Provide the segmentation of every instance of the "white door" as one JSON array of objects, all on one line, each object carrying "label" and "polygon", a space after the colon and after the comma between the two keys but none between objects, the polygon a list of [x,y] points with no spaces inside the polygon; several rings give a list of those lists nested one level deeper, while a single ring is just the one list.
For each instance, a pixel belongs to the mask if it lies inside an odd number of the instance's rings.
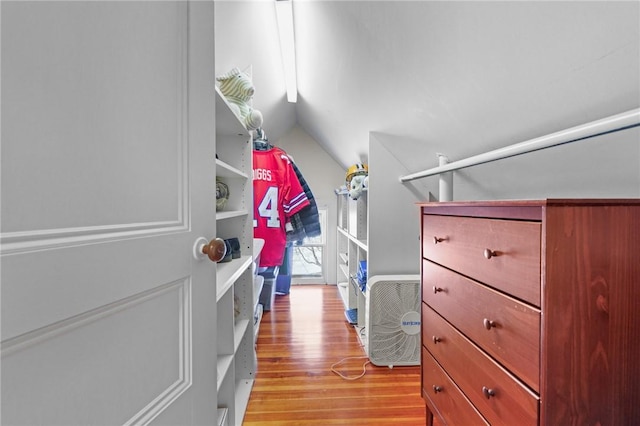
[{"label": "white door", "polygon": [[216,423],[216,318],[215,263],[195,260],[191,249],[197,237],[215,237],[214,185],[215,163],[213,2],[13,2],[1,1],[1,99],[2,103],[1,188],[1,364],[1,421],[3,425],[195,424]]}]

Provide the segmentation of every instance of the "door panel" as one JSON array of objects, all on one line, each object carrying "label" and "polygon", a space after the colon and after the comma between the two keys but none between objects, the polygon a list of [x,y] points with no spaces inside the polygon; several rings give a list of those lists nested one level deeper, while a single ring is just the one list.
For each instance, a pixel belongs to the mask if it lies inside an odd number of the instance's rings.
[{"label": "door panel", "polygon": [[2,193],[1,300],[2,424],[146,424],[155,419],[180,419],[180,424],[214,423],[216,414],[216,316],[215,263],[194,260],[191,248],[198,237],[215,237],[215,214],[211,181],[215,183],[215,152],[213,34],[213,3],[203,2],[2,2]]},{"label": "door panel", "polygon": [[[83,407],[73,421],[77,424],[93,424],[97,418],[105,424],[124,424],[127,420],[143,418],[154,408],[149,402],[184,390],[191,384],[190,353],[190,281],[183,280],[84,314],[43,329],[21,336],[3,347],[3,382],[12,384],[10,391],[3,395],[3,407],[11,407],[11,411],[24,413],[31,412],[33,401],[44,401],[58,409],[47,414],[46,424],[66,424],[69,413],[63,407],[70,409],[79,404]],[[87,397],[71,392],[60,392],[59,389],[73,389],[82,388]],[[146,357],[146,363],[137,362],[136,354]]]},{"label": "door panel", "polygon": [[[186,151],[186,7],[174,3],[115,5],[109,2],[65,4],[34,2],[18,6],[3,2],[2,77],[9,84],[3,84],[3,123],[12,123],[3,133],[3,140],[21,140],[20,144],[3,145],[3,179],[20,182],[20,187],[3,189],[3,233],[36,232],[35,237],[49,237],[50,233],[102,233],[104,227],[117,227],[109,232],[157,223],[182,222],[186,183],[183,171]],[[5,18],[5,14],[13,15],[14,8],[27,15],[22,19]]]}]

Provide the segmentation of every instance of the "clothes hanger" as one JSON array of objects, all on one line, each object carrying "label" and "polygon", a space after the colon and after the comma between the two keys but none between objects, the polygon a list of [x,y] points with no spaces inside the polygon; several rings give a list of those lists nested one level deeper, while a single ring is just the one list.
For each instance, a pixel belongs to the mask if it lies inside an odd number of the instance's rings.
[{"label": "clothes hanger", "polygon": [[274,147],[269,143],[263,128],[259,128],[255,130],[253,141],[253,149],[259,151],[266,151]]}]

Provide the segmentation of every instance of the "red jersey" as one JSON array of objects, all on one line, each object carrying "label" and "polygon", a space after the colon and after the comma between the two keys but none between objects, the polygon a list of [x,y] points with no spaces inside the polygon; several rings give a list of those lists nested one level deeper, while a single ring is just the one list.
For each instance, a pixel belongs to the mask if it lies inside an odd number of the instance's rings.
[{"label": "red jersey", "polygon": [[265,243],[260,256],[260,267],[277,266],[282,264],[286,242],[286,235],[285,224],[291,216],[310,204],[292,166],[291,161],[286,152],[275,147],[265,151],[253,150],[253,157],[254,225],[254,237],[264,239]]}]

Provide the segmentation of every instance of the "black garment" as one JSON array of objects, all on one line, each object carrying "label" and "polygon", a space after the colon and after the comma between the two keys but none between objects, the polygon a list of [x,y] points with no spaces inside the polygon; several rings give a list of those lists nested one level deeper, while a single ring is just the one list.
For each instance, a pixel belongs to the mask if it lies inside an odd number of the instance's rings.
[{"label": "black garment", "polygon": [[298,245],[302,245],[304,239],[319,236],[321,235],[319,216],[317,205],[312,192],[310,188],[296,164],[292,162],[292,166],[305,193],[310,202],[309,206],[304,208],[292,216],[290,220],[293,230],[287,232],[287,241]]}]

